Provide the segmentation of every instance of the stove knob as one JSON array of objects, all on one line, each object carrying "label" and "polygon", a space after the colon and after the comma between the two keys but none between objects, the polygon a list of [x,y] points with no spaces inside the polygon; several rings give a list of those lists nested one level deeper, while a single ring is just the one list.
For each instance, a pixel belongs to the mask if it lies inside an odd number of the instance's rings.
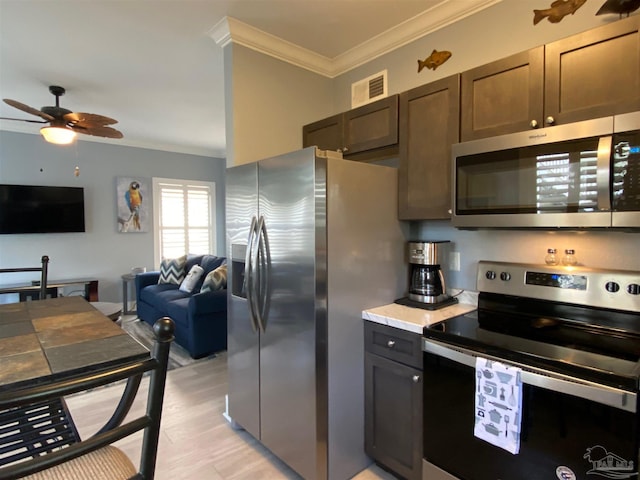
[{"label": "stove knob", "polygon": [[485,275],[487,279],[492,280],[493,280],[496,278],[496,274],[494,271],[488,270]]},{"label": "stove knob", "polygon": [[500,277],[501,280],[504,281],[509,281],[511,278],[511,274],[507,272],[501,272]]},{"label": "stove knob", "polygon": [[619,291],[620,287],[618,283],[614,282],[607,282],[605,286],[606,290],[611,293],[615,293]]},{"label": "stove knob", "polygon": [[640,285],[638,284],[629,284],[627,287],[627,292],[630,294],[635,295],[639,295],[640,293]]}]

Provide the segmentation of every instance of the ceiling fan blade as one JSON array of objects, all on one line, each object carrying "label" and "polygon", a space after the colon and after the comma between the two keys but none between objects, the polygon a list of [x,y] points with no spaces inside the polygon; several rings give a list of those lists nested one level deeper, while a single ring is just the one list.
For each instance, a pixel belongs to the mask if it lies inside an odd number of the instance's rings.
[{"label": "ceiling fan blade", "polygon": [[27,113],[41,117],[45,120],[50,121],[54,120],[54,117],[34,108],[17,101],[9,99],[3,99],[5,103],[11,106]]},{"label": "ceiling fan blade", "polygon": [[64,120],[75,125],[87,128],[109,125],[118,123],[118,121],[109,117],[104,116],[95,114],[76,112],[66,114],[63,116]]},{"label": "ceiling fan blade", "polygon": [[90,135],[109,138],[117,138],[115,139],[123,138],[123,134],[119,131],[113,128],[105,126],[90,126],[86,127],[75,124],[70,126],[70,127],[74,132]]},{"label": "ceiling fan blade", "polygon": [[43,120],[34,120],[24,119],[5,117],[0,117],[0,120],[11,120],[28,122],[33,123],[40,123],[42,124],[50,122]]}]

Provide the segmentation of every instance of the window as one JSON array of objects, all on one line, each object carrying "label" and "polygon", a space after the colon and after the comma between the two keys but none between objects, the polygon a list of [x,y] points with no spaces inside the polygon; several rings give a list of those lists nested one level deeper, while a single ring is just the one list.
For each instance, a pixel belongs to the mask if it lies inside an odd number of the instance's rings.
[{"label": "window", "polygon": [[215,252],[215,184],[211,182],[153,178],[154,208],[154,248],[156,264],[160,264],[162,258],[176,258],[188,253],[199,254],[209,254]]}]

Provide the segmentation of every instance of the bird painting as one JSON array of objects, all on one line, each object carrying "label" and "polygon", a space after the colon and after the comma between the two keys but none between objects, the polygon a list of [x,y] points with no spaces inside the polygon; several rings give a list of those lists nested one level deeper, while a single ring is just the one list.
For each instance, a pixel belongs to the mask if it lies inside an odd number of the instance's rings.
[{"label": "bird painting", "polygon": [[131,214],[130,215],[128,222],[133,222],[133,227],[137,230],[141,230],[140,217],[140,208],[142,204],[143,197],[140,191],[140,186],[139,182],[134,180],[130,183],[129,188],[125,194],[125,200]]},{"label": "bird painting", "polygon": [[640,8],[640,0],[607,0],[600,8],[595,15],[612,14],[618,14],[621,19],[624,13],[628,17],[630,13]]},{"label": "bird painting", "polygon": [[550,23],[558,23],[566,16],[570,14],[574,15],[576,11],[586,3],[586,0],[555,0],[549,8],[541,10],[534,10],[534,17],[533,24],[536,25],[546,17]]}]

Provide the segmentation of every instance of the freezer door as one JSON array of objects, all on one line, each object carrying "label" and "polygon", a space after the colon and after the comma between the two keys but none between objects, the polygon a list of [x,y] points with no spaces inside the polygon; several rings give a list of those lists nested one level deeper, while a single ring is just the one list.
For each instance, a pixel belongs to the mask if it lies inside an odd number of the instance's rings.
[{"label": "freezer door", "polygon": [[325,420],[317,420],[324,415],[318,408],[316,385],[317,379],[316,354],[327,346],[316,345],[316,288],[325,270],[321,264],[316,264],[316,254],[325,252],[324,224],[325,220],[323,168],[318,175],[314,147],[259,162],[259,216],[264,220],[264,227],[270,248],[266,283],[263,290],[271,293],[267,313],[262,319],[260,384],[261,388],[261,440],[264,445],[306,479],[325,478],[326,458],[321,451],[326,448],[326,436],[318,428],[318,424],[326,425],[326,409],[324,414]]},{"label": "freezer door", "polygon": [[228,340],[227,352],[229,416],[255,437],[260,439],[260,417],[259,350],[260,338],[252,316],[249,302],[247,253],[251,250],[248,246],[251,226],[256,223],[258,212],[257,164],[249,164],[228,169],[226,175],[226,224],[228,268],[228,314],[227,318]]}]

